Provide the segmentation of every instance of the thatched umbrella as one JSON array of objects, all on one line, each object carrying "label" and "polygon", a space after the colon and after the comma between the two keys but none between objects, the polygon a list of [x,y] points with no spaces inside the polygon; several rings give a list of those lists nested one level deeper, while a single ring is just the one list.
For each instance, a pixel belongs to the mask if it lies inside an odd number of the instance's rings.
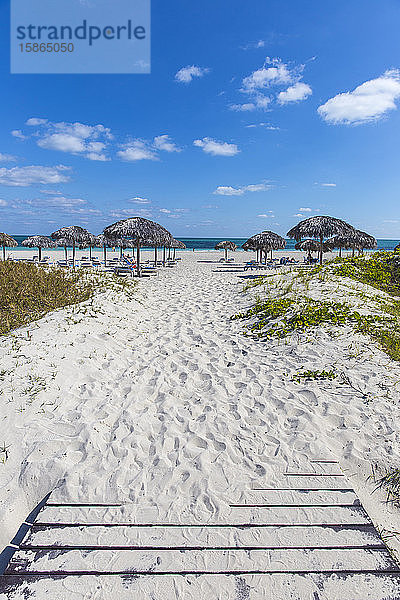
[{"label": "thatched umbrella", "polygon": [[174,250],[173,255],[173,260],[175,259],[176,249],[186,249],[186,245],[182,242],[179,240],[174,239],[176,238],[172,238],[168,244],[167,246],[168,248],[168,259],[171,259],[171,249],[173,249]]},{"label": "thatched umbrella", "polygon": [[0,233],[0,244],[3,248],[3,261],[7,260],[6,259],[6,247],[14,247],[18,246],[18,242],[13,238],[9,235],[5,233]]},{"label": "thatched umbrella", "polygon": [[86,242],[79,245],[79,248],[82,250],[89,248],[89,255],[90,261],[92,258],[92,250],[95,246],[96,248],[96,236],[92,235],[94,234],[89,233],[90,237],[90,240]]},{"label": "thatched umbrella", "polygon": [[176,253],[176,249],[186,249],[186,246],[182,241],[174,239],[173,240],[171,247],[174,250],[173,255],[173,260],[175,260]]},{"label": "thatched umbrella", "polygon": [[133,217],[116,222],[104,229],[104,235],[116,238],[128,238],[133,239],[137,249],[137,273],[140,277],[140,248],[149,244],[168,245],[173,237],[165,228],[158,224],[142,217]]},{"label": "thatched umbrella", "polygon": [[245,250],[248,249],[264,252],[266,257],[267,252],[271,250],[271,258],[273,250],[284,249],[286,246],[286,240],[277,234],[271,231],[264,231],[260,233],[253,236],[246,241],[242,246]]},{"label": "thatched umbrella", "polygon": [[377,241],[373,236],[355,228],[351,233],[342,236],[338,235],[331,238],[325,242],[329,249],[339,248],[339,256],[341,256],[341,249],[351,249],[353,257],[356,249],[359,251],[366,249],[377,249]]},{"label": "thatched umbrella", "polygon": [[104,265],[107,266],[107,247],[110,248],[114,248],[119,245],[118,244],[118,240],[115,239],[110,237],[103,234],[101,234],[95,237],[95,246],[98,247],[103,247]]},{"label": "thatched umbrella", "polygon": [[341,235],[339,236],[350,235],[354,230],[354,228],[346,222],[336,218],[328,216],[314,216],[300,222],[287,233],[288,237],[296,239],[298,241],[305,237],[309,237],[320,240],[319,241],[320,264],[322,264],[323,252],[324,251],[323,244],[324,238],[333,235]]},{"label": "thatched umbrella", "polygon": [[64,247],[65,257],[66,262],[68,258],[67,246],[68,248],[69,244],[68,240],[60,238],[56,241],[57,247]]},{"label": "thatched umbrella", "polygon": [[235,251],[236,251],[237,247],[237,246],[234,242],[225,240],[226,241],[221,241],[216,244],[215,247],[216,250],[224,249],[225,253],[225,260],[227,260],[228,254],[228,250]]},{"label": "thatched umbrella", "polygon": [[73,267],[75,267],[75,251],[76,247],[85,244],[89,244],[91,239],[91,234],[85,229],[79,226],[71,226],[67,227],[64,227],[51,234],[51,238],[56,241],[61,239],[68,243],[73,249]]},{"label": "thatched umbrella", "polygon": [[256,252],[256,257],[258,263],[259,261],[259,256],[261,255],[261,251],[256,247],[253,245],[252,240],[250,237],[243,245],[242,243],[242,248],[246,251],[252,251]]},{"label": "thatched umbrella", "polygon": [[398,244],[394,249],[394,251],[400,251],[400,244]]},{"label": "thatched umbrella", "polygon": [[318,252],[320,248],[319,244],[316,240],[312,239],[307,239],[300,241],[295,244],[295,248],[296,250],[307,251],[308,254],[308,258],[310,261],[312,252]]},{"label": "thatched umbrella", "polygon": [[34,248],[32,247],[38,248],[39,258],[40,262],[42,258],[42,248],[57,248],[57,243],[48,237],[41,235],[35,235],[37,236],[32,236],[22,241],[22,245],[27,247]]}]

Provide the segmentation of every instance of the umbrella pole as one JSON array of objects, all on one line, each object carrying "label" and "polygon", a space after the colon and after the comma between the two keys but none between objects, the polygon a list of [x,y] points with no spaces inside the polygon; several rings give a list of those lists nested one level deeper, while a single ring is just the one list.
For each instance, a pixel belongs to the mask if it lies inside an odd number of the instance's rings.
[{"label": "umbrella pole", "polygon": [[166,256],[166,248],[164,245],[163,250],[163,265],[165,268]]},{"label": "umbrella pole", "polygon": [[341,259],[342,255],[342,249],[340,246],[339,251],[339,256]]},{"label": "umbrella pole", "polygon": [[225,262],[227,259],[228,253],[227,248],[224,249],[225,253]]},{"label": "umbrella pole", "polygon": [[121,245],[120,248],[120,261],[122,259],[123,249]]},{"label": "umbrella pole", "polygon": [[106,246],[104,243],[103,248],[104,264],[105,268],[107,265],[107,259]]},{"label": "umbrella pole", "polygon": [[355,246],[353,246],[352,249],[352,257],[356,256],[355,255]]},{"label": "umbrella pole", "polygon": [[323,235],[321,235],[320,238],[320,265],[322,265],[323,261]]},{"label": "umbrella pole", "polygon": [[72,259],[73,265],[73,269],[75,269],[75,241],[73,241],[73,261]]},{"label": "umbrella pole", "polygon": [[173,256],[173,260],[175,260],[176,254],[176,249],[174,248]]},{"label": "umbrella pole", "polygon": [[65,258],[66,262],[68,260],[67,247],[68,246],[64,246]]},{"label": "umbrella pole", "polygon": [[157,246],[155,246],[154,263],[155,268],[157,265]]},{"label": "umbrella pole", "polygon": [[140,246],[138,241],[137,248],[137,276],[140,277]]},{"label": "umbrella pole", "polygon": [[6,257],[5,252],[5,246],[3,246],[3,260],[4,262],[6,260],[5,255]]},{"label": "umbrella pole", "polygon": [[38,247],[39,261],[40,263],[42,256],[42,251],[41,247]]},{"label": "umbrella pole", "polygon": [[92,246],[89,246],[89,257],[91,261],[92,259]]}]

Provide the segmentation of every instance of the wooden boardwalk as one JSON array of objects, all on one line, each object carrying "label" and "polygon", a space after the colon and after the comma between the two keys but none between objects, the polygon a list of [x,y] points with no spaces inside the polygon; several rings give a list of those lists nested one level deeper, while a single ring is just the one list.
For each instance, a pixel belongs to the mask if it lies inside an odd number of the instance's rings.
[{"label": "wooden boardwalk", "polygon": [[29,527],[29,531],[19,545],[0,580],[0,599],[44,598],[59,599],[91,598],[90,590],[97,590],[95,598],[110,598],[144,600],[231,598],[237,600],[273,599],[278,600],[400,600],[400,570],[335,461],[311,461],[309,471],[283,473],[281,486],[248,489],[230,505],[229,518],[207,522],[163,522],[154,517],[154,510],[131,505],[93,503],[67,504],[57,502],[49,497]]}]

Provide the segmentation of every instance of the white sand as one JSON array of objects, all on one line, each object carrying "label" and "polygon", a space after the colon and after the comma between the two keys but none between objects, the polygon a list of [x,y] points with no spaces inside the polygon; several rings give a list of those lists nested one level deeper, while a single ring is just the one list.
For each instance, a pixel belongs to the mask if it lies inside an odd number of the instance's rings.
[{"label": "white sand", "polygon": [[[96,299],[93,306],[61,310],[0,340],[1,371],[0,386],[0,441],[9,446],[9,459],[0,468],[0,544],[5,547],[29,512],[52,489],[52,501],[123,503],[123,508],[78,512],[46,508],[39,519],[122,523],[118,530],[91,530],[89,543],[133,542],[133,531],[122,527],[125,522],[220,523],[262,522],[264,509],[231,509],[230,503],[269,502],[272,495],[251,490],[256,487],[282,487],[285,472],[308,472],[315,459],[336,459],[374,521],[382,529],[400,531],[399,511],[381,503],[384,496],[367,480],[373,463],[382,469],[400,465],[399,398],[400,368],[366,338],[345,327],[332,333],[322,328],[315,334],[264,343],[242,335],[243,321],[230,321],[229,316],[251,305],[251,292],[242,294],[242,287],[254,273],[221,267],[216,262],[221,252],[184,252],[177,268],[161,270],[160,276],[139,281],[134,299],[113,296],[111,292]],[[353,578],[350,583],[333,577],[322,587],[314,579],[254,576],[244,582],[202,577],[141,578],[128,588],[119,578],[104,578],[95,584],[89,576],[76,583],[68,578],[55,590],[41,580],[33,586],[38,597],[148,599],[263,598],[307,600],[375,600],[394,597],[396,586],[373,576]],[[169,570],[192,568],[241,568],[282,565],[289,570],[332,561],[332,556],[272,555],[269,560],[244,551],[234,556],[205,554],[164,558]],[[282,531],[248,533],[247,544],[307,545],[346,539],[346,535],[296,530],[284,537]],[[332,369],[346,371],[353,387],[334,381],[297,384],[290,377],[300,369]],[[284,513],[287,522],[315,522],[328,516],[335,523],[350,523],[348,509],[331,508],[331,513],[292,508]],[[135,564],[148,566],[149,556],[114,555],[97,559],[113,570]],[[359,565],[360,556],[348,551],[335,564]],[[79,543],[79,529],[60,533],[60,541]],[[275,508],[267,514],[270,523],[281,523],[283,513]],[[184,538],[201,540],[204,531],[187,529]],[[336,492],[315,497],[321,502],[338,501]],[[381,558],[367,555],[372,568],[384,564]],[[179,529],[163,541],[179,543]],[[68,566],[80,565],[80,556],[70,556]],[[227,532],[210,543],[229,542]],[[341,487],[333,477],[314,481],[330,482],[335,487]],[[341,496],[342,502],[353,501],[352,493]],[[139,541],[144,545],[148,531],[142,530]],[[287,499],[284,492],[275,498],[283,504]],[[342,290],[332,290],[331,295],[343,298]],[[35,543],[47,542],[38,531]],[[252,257],[239,253],[236,261]],[[295,476],[292,485],[305,483]],[[153,546],[162,538],[151,536]],[[90,564],[99,567],[94,554]],[[354,523],[364,517],[354,513]],[[397,549],[395,537],[389,542]]]}]

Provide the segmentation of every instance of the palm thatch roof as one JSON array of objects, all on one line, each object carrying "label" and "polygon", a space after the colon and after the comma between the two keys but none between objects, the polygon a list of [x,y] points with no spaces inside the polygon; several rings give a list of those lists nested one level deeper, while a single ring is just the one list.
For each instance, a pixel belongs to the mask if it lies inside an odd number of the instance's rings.
[{"label": "palm thatch roof", "polygon": [[287,233],[289,238],[293,238],[299,241],[304,237],[313,238],[321,240],[326,237],[337,235],[343,236],[351,234],[354,230],[352,226],[344,221],[330,216],[314,216],[300,222]]},{"label": "palm thatch roof", "polygon": [[88,248],[92,248],[96,247],[96,236],[92,235],[94,234],[89,233],[90,238],[85,242],[79,244],[79,248],[82,250]]},{"label": "palm thatch roof", "polygon": [[5,233],[0,233],[0,246],[7,247],[14,247],[18,246],[18,242],[13,238],[9,235]]},{"label": "palm thatch roof", "polygon": [[226,240],[225,241],[221,241],[216,244],[215,247],[216,250],[224,249],[225,250],[235,251],[237,249],[237,245],[234,242]]},{"label": "palm thatch roof", "polygon": [[354,249],[360,250],[367,249],[377,249],[377,242],[375,238],[371,235],[359,230],[354,229],[350,234],[342,235],[338,235],[331,238],[325,242],[331,249],[335,248]]},{"label": "palm thatch roof", "polygon": [[316,240],[312,239],[306,239],[301,241],[300,241],[295,244],[295,249],[298,250],[312,252],[316,252],[320,250],[320,245]]},{"label": "palm thatch roof", "polygon": [[181,249],[186,249],[186,245],[181,241],[174,238],[173,238],[170,244],[169,245],[170,248]]},{"label": "palm thatch roof", "polygon": [[400,250],[400,244],[398,244],[395,248],[394,250],[396,251]]},{"label": "palm thatch roof", "polygon": [[118,240],[109,236],[103,235],[105,234],[101,234],[97,236],[95,236],[95,246],[98,247],[102,247],[107,246],[105,247],[113,248],[118,246]]},{"label": "palm thatch roof", "polygon": [[70,246],[70,241],[64,238],[57,238],[59,239],[55,240],[56,244],[58,247],[62,247],[66,248],[66,247]]},{"label": "palm thatch roof", "polygon": [[127,219],[121,220],[105,228],[103,233],[107,236],[115,238],[124,238],[129,237],[134,241],[134,245],[154,244],[163,245],[168,245],[173,238],[169,231],[167,230],[159,224],[142,217],[132,217]]},{"label": "palm thatch roof", "polygon": [[22,245],[26,247],[35,248],[56,248],[58,244],[47,236],[39,235],[34,235],[36,236],[31,236],[26,239],[22,241]]},{"label": "palm thatch roof", "polygon": [[85,243],[89,244],[91,239],[91,234],[85,229],[79,226],[71,226],[67,227],[64,227],[51,234],[51,238],[56,241],[62,239],[66,241],[68,245],[72,246],[85,244]]},{"label": "palm thatch roof", "polygon": [[260,233],[253,236],[246,241],[242,246],[246,250],[265,250],[263,251],[283,249],[286,247],[286,240],[282,237],[275,233],[271,231],[264,231]]}]

